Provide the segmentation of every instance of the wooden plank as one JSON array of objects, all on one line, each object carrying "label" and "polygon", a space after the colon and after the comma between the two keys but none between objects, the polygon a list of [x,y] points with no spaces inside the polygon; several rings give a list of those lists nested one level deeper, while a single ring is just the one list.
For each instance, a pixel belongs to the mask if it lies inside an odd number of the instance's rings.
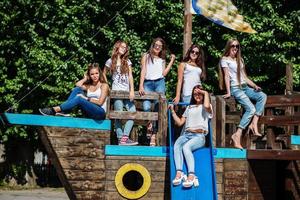
[{"label": "wooden plank", "polygon": [[41,139],[41,140],[45,147],[53,164],[54,165],[58,176],[61,182],[64,187],[69,198],[69,199],[73,200],[77,198],[76,197],[69,182],[59,161],[54,150],[51,145],[50,141],[45,130],[46,129],[41,128],[39,130],[38,128],[39,135]]},{"label": "wooden plank", "polygon": [[247,153],[247,157],[249,160],[253,159],[257,159],[257,160],[261,159],[274,160],[300,160],[300,150],[248,150]]},{"label": "wooden plank", "polygon": [[156,112],[140,112],[142,111],[137,112],[121,111],[110,111],[109,118],[110,119],[121,119],[144,120],[149,120],[154,121],[158,120],[158,113]]},{"label": "wooden plank", "polygon": [[242,150],[233,148],[217,148],[216,151],[217,152],[216,155],[213,156],[216,158],[230,158],[241,159],[245,159],[247,154],[247,150],[245,149]]},{"label": "wooden plank", "polygon": [[282,125],[299,125],[300,123],[300,116],[299,116],[293,115],[295,116],[261,116],[259,123],[264,124],[275,126]]},{"label": "wooden plank", "polygon": [[97,190],[104,191],[105,187],[105,185],[106,185],[104,181],[103,182],[99,181],[82,180],[82,181],[80,180],[76,180],[78,181],[70,181],[70,183],[76,192],[76,190],[82,191],[91,190]]},{"label": "wooden plank", "polygon": [[168,155],[168,148],[164,146],[157,146],[153,147],[147,146],[126,146],[110,145],[106,145],[105,148],[105,155],[116,156],[134,156],[161,157],[167,157]]},{"label": "wooden plank", "polygon": [[65,117],[55,116],[46,116],[30,114],[20,114],[8,113],[4,113],[4,115],[6,119],[9,124],[21,125],[40,126],[62,127],[71,128],[93,129],[104,130],[109,130],[111,129],[110,120],[97,120],[82,118]]},{"label": "wooden plank", "polygon": [[222,96],[217,96],[216,99],[216,110],[219,112],[216,112],[216,126],[217,132],[218,134],[216,136],[216,146],[221,147],[225,147],[225,102]]},{"label": "wooden plank", "polygon": [[[146,94],[142,96],[141,97],[138,91],[135,91],[135,98],[133,99],[138,100],[157,100],[159,97],[159,93],[153,92],[146,92]],[[129,92],[123,91],[111,91],[110,94],[110,98],[113,99],[129,99]]]},{"label": "wooden plank", "polygon": [[168,122],[168,118],[167,113],[168,115],[167,108],[167,101],[164,95],[160,95],[159,102],[159,127],[158,127],[160,131],[160,135],[158,135],[158,143],[157,145],[161,146],[165,146],[167,142],[167,134]]},{"label": "wooden plank", "polygon": [[239,115],[230,115],[226,114],[226,118],[225,123],[231,123],[238,124],[241,118],[241,116]]},{"label": "wooden plank", "polygon": [[271,107],[280,107],[295,106],[299,106],[300,104],[300,95],[298,94],[294,94],[292,95],[272,95],[267,97],[267,101],[265,106],[266,108]]},{"label": "wooden plank", "polygon": [[100,170],[88,171],[76,170],[72,170],[66,169],[65,172],[66,176],[68,179],[69,180],[74,180],[72,181],[79,180],[91,180],[104,181],[106,180],[105,171],[106,170]]},{"label": "wooden plank", "polygon": [[60,162],[62,167],[65,169],[84,170],[88,171],[95,170],[105,170],[105,167],[104,160],[92,158],[89,159],[85,157],[84,158],[80,158],[76,159],[72,158],[60,158]]},{"label": "wooden plank", "polygon": [[65,128],[47,127],[42,127],[47,130],[47,136],[50,137],[59,137],[63,138],[65,137],[69,137],[69,136],[75,139],[80,141],[82,138],[86,138],[87,141],[88,139],[95,140],[100,140],[98,139],[104,140],[110,137],[110,131],[97,130],[85,129],[69,129]]},{"label": "wooden plank", "polygon": [[105,193],[104,193],[100,191],[75,191],[77,198],[77,200],[99,200],[106,199],[105,197]]}]

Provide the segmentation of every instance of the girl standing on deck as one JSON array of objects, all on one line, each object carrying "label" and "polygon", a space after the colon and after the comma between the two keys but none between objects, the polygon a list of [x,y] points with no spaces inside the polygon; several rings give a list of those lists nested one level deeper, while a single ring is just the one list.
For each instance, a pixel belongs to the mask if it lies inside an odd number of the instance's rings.
[{"label": "girl standing on deck", "polygon": [[176,96],[173,100],[174,104],[178,104],[180,100],[180,95],[182,100],[185,103],[189,103],[191,98],[192,90],[195,85],[201,85],[201,80],[205,80],[206,78],[206,71],[204,61],[204,53],[202,49],[197,45],[193,44],[188,50],[178,68],[178,78],[176,90]]},{"label": "girl standing on deck", "polygon": [[[235,39],[232,39],[227,41],[224,52],[219,64],[219,84],[221,89],[226,89],[226,94],[222,97],[229,98],[232,94],[237,102],[241,104],[245,111],[239,124],[237,130],[231,137],[233,144],[235,148],[244,149],[241,145],[241,140],[242,132],[249,124],[248,131],[250,131],[256,136],[262,136],[258,130],[258,122],[259,118],[263,113],[267,97],[265,93],[262,92],[260,87],[250,80],[246,74],[244,62],[241,55],[241,49],[239,41]],[[255,101],[256,103],[254,106],[251,100]]]},{"label": "girl standing on deck", "polygon": [[[184,131],[182,135],[177,139],[174,145],[174,156],[176,171],[176,177],[172,180],[173,185],[179,185],[183,181],[183,186],[186,187],[198,186],[198,180],[195,174],[195,163],[193,155],[193,151],[194,151],[205,146],[205,137],[208,133],[208,122],[211,117],[212,119],[212,108],[210,102],[210,98],[208,92],[202,89],[201,85],[196,85],[192,90],[192,95],[191,99],[190,104],[186,109],[184,113],[180,119],[174,111],[174,106],[170,105],[169,109],[171,110],[173,119],[174,119],[176,125],[181,126],[185,124]],[[182,172],[183,168],[184,157],[187,163],[188,173],[188,177]]]},{"label": "girl standing on deck", "polygon": [[75,84],[77,87],[73,89],[67,101],[60,105],[61,106],[56,106],[51,108],[47,108],[39,109],[40,113],[44,115],[59,115],[66,116],[65,112],[66,113],[70,112],[74,108],[78,106],[88,118],[98,119],[100,120],[105,119],[106,105],[106,99],[109,93],[109,87],[104,78],[101,70],[98,63],[88,64],[88,69],[83,78]]},{"label": "girl standing on deck", "polygon": [[[175,60],[175,55],[171,53],[171,59],[169,63],[166,68],[166,45],[163,39],[159,38],[155,38],[152,43],[150,48],[148,52],[143,55],[141,61],[141,72],[139,89],[139,93],[141,96],[145,94],[145,92],[157,92],[165,95],[165,77],[170,70]],[[156,146],[156,140],[157,124],[155,123],[149,122],[147,128],[148,132],[147,136],[150,137],[150,146]],[[148,99],[143,102],[143,110],[147,112],[151,111],[151,103]],[[157,106],[157,102],[154,102],[156,111],[158,110]]]},{"label": "girl standing on deck", "polygon": [[[106,75],[107,71],[111,73],[112,83],[112,91],[124,91],[129,92],[129,99],[118,99],[114,100],[114,111],[123,111],[124,106],[126,110],[132,112],[136,112],[136,108],[133,102],[134,100],[134,88],[132,72],[132,62],[128,59],[129,51],[128,45],[123,41],[117,41],[114,45],[111,58],[106,61],[105,66],[103,72],[105,78],[107,81]],[[129,139],[129,135],[132,129],[134,122],[133,120],[128,120],[125,124],[123,130],[122,127],[121,120],[115,120],[115,127],[119,145],[136,145],[139,143]]]}]

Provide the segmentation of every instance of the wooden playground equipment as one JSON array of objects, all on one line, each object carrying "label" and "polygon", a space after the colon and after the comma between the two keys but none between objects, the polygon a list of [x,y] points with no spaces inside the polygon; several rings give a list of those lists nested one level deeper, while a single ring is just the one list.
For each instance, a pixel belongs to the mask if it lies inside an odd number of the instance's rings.
[{"label": "wooden playground equipment", "polygon": [[[106,120],[100,121],[90,119],[6,113],[2,115],[7,124],[37,126],[43,143],[62,183],[70,199],[152,199],[180,199],[176,194],[170,184],[170,168],[173,159],[169,157],[172,150],[172,141],[169,142],[170,146],[166,146],[167,142],[167,132],[168,120],[166,99],[163,95],[149,94],[141,97],[136,93],[136,102],[137,112],[133,113],[125,112],[116,112],[110,107]],[[260,138],[255,138],[250,135],[244,136],[244,150],[230,148],[228,140],[234,131],[242,113],[233,99],[224,99],[220,96],[212,96],[212,104],[216,115],[211,122],[214,149],[212,165],[216,188],[211,192],[216,192],[218,200],[233,199],[300,199],[300,152],[298,148],[300,144],[299,128],[300,120],[300,94],[290,91],[287,86],[287,95],[280,95],[268,96],[265,112],[260,121],[261,133],[265,133],[264,139]],[[115,119],[133,119],[136,124],[146,125],[147,121],[158,121],[157,147],[141,146],[125,146],[111,145],[114,133],[112,124]],[[141,102],[146,99],[155,100],[159,103],[159,112],[142,112],[141,107]],[[114,99],[127,99],[129,94],[112,92],[110,98],[111,103]],[[189,192],[202,197],[196,193],[197,189],[193,188]],[[196,165],[200,165],[203,161],[200,156]],[[199,187],[207,189],[207,185],[201,185],[201,179]],[[185,193],[187,199],[193,199],[189,194]],[[133,137],[137,137],[137,132],[133,131]]]}]

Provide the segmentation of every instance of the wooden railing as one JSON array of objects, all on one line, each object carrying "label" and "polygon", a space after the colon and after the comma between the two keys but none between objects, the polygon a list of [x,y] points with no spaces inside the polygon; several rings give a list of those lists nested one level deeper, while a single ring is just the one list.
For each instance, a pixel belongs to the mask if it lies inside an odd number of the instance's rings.
[{"label": "wooden railing", "polygon": [[[261,141],[261,148],[265,147],[266,148],[275,149],[290,148],[290,134],[299,134],[300,130],[300,94],[293,94],[291,95],[275,95],[269,96],[266,103],[264,115],[259,119],[259,128],[261,133],[265,133],[266,144],[262,144],[263,140],[255,138],[251,138],[251,135],[246,135],[245,144],[249,148],[259,148],[253,143]],[[231,134],[234,133],[241,118],[243,112],[240,105],[236,105],[234,98],[225,99],[221,96],[216,96],[214,106],[215,104],[215,128],[214,132],[215,136],[215,143],[217,147],[228,147]]]},{"label": "wooden railing", "polygon": [[[126,120],[130,119],[134,120],[135,124],[144,125],[145,127],[148,121],[158,121],[158,130],[156,140],[157,138],[157,145],[166,145],[167,131],[168,122],[167,117],[167,102],[165,96],[154,92],[150,93],[147,92],[144,96],[140,96],[138,92],[135,92],[135,96],[134,103],[136,107],[137,112],[130,112],[126,111],[120,112],[113,110],[113,106],[111,104],[113,104],[113,100],[118,99],[129,99],[129,93],[127,92],[116,91],[112,91],[110,95],[110,101],[109,99],[110,104],[108,105],[108,115],[107,113],[108,118],[112,120],[115,119]],[[158,112],[144,112],[142,106],[144,100],[158,101],[158,108],[159,106]]]}]

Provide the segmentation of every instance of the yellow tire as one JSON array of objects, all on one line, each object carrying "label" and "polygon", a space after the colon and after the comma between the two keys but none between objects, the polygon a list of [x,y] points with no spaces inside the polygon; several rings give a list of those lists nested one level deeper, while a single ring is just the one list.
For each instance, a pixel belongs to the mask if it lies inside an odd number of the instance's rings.
[{"label": "yellow tire", "polygon": [[[139,164],[135,163],[128,163],[119,168],[119,169],[116,174],[115,179],[115,185],[119,193],[119,194],[128,199],[136,199],[140,198],[145,195],[148,191],[150,187],[151,183],[151,179],[150,174],[147,169],[143,166]],[[134,191],[128,189],[124,186],[123,179],[124,175],[131,171],[135,171],[140,174],[143,178],[143,183],[142,185],[138,190]]]}]

